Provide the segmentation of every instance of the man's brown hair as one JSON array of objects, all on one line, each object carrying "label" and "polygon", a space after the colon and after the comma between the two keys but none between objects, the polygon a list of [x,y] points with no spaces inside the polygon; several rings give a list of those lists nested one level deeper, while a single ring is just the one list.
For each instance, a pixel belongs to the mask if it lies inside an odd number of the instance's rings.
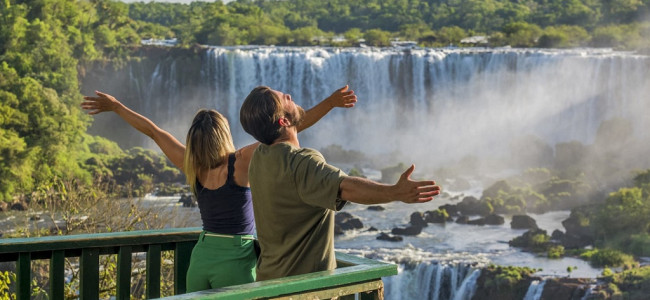
[{"label": "man's brown hair", "polygon": [[273,143],[281,134],[281,127],[279,123],[279,119],[284,116],[284,109],[278,96],[268,86],[258,86],[252,90],[243,103],[240,110],[240,121],[244,130],[260,142],[268,145]]}]

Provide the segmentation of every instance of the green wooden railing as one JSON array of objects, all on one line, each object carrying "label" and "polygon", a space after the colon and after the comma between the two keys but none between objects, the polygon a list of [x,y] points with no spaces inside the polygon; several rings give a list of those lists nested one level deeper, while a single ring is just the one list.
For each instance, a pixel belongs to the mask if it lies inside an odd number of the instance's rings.
[{"label": "green wooden railing", "polygon": [[18,300],[30,299],[31,287],[31,261],[46,259],[50,262],[49,299],[64,299],[65,257],[79,257],[80,282],[79,295],[81,299],[99,299],[99,281],[100,255],[117,254],[116,299],[129,299],[131,289],[132,257],[133,253],[146,253],[146,286],[145,297],[150,298],[160,298],[161,278],[161,251],[174,251],[174,262],[173,266],[175,295],[166,299],[319,299],[338,297],[342,299],[354,299],[355,293],[362,299],[383,299],[383,285],[380,277],[391,276],[397,274],[397,266],[336,252],[339,269],[295,276],[186,294],[185,279],[192,249],[200,233],[200,228],[180,228],[174,229],[124,232],[31,238],[0,239],[0,262],[16,262],[16,294]]}]

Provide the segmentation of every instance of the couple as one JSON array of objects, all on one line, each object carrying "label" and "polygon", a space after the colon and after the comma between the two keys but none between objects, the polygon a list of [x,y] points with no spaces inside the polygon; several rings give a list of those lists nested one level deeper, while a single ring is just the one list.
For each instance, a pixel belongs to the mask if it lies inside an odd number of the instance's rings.
[{"label": "couple", "polygon": [[[318,151],[300,147],[297,133],[311,126],[335,107],[352,108],[358,98],[346,85],[306,112],[293,102],[290,95],[262,86],[253,89],[241,106],[240,121],[245,131],[253,136],[258,142],[235,150],[227,120],[215,110],[200,110],[196,115],[188,132],[185,146],[145,117],[131,110],[109,95],[98,91],[96,97],[85,96],[81,106],[92,114],[113,111],[133,127],[152,138],[174,165],[183,170],[198,202],[204,229],[193,251],[187,277],[187,288],[189,292],[332,269],[336,268],[333,239],[334,212],[340,210],[347,201],[363,204],[376,204],[400,201],[407,203],[427,202],[440,193],[440,188],[432,181],[414,181],[409,178],[415,167],[407,168],[395,185],[382,184],[362,178],[349,176],[327,163]],[[258,260],[254,251],[253,242],[256,227],[261,253]]]}]

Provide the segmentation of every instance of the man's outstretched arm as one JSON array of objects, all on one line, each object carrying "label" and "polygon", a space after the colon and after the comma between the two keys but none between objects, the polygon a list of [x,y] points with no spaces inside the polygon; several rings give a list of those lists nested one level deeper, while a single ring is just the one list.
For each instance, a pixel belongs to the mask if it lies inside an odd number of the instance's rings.
[{"label": "man's outstretched arm", "polygon": [[423,203],[433,200],[433,197],[440,194],[441,188],[432,181],[414,181],[409,178],[415,168],[412,164],[400,177],[399,181],[394,185],[389,185],[358,177],[347,177],[341,182],[339,190],[341,199],[352,202],[366,205],[387,203],[394,201],[400,201],[406,203]]},{"label": "man's outstretched arm", "polygon": [[298,132],[308,128],[317,122],[335,107],[352,108],[357,101],[357,96],[355,95],[353,90],[349,90],[347,85],[332,93],[329,97],[323,100],[318,104],[305,112],[303,122],[301,122],[298,128]]}]

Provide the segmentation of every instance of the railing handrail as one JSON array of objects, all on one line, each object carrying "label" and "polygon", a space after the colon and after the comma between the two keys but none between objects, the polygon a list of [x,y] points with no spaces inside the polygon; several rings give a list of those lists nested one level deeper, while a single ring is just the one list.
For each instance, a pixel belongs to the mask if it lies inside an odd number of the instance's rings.
[{"label": "railing handrail", "polygon": [[115,247],[124,246],[134,246],[146,244],[154,244],[161,243],[161,238],[164,238],[164,242],[180,242],[197,241],[201,231],[201,227],[190,227],[186,228],[174,228],[154,230],[146,230],[104,233],[84,234],[22,238],[0,238],[0,263],[7,254],[26,252],[49,251],[87,248]]},{"label": "railing handrail", "polygon": [[[80,257],[81,285],[80,298],[95,298],[98,292],[92,289],[99,283],[98,271],[99,254],[118,254],[118,282],[117,299],[129,299],[131,253],[147,252],[147,286],[146,297],[151,298],[160,297],[160,251],[170,250],[175,251],[174,268],[174,286],[176,295],[168,299],[244,299],[277,297],[283,295],[318,293],[317,298],[334,293],[348,293],[344,295],[370,291],[380,298],[383,293],[381,278],[397,274],[397,269],[395,265],[336,252],[338,269],[228,287],[218,289],[185,294],[185,278],[191,249],[198,239],[201,229],[200,227],[136,231],[25,238],[8,238],[0,239],[0,262],[12,261],[16,262],[17,276],[17,299],[29,299],[31,276],[30,264],[33,259],[49,259],[51,267],[51,279],[57,281],[56,286],[51,282],[50,297],[63,294],[63,261],[65,257]],[[328,288],[330,293],[322,294]]]},{"label": "railing handrail", "polygon": [[317,272],[245,284],[179,295],[165,298],[174,300],[187,299],[251,299],[277,297],[283,295],[292,294],[331,287],[344,286],[349,284],[366,282],[397,274],[397,266],[392,264],[361,258],[340,252],[336,252],[336,258],[339,268],[333,270]]}]

